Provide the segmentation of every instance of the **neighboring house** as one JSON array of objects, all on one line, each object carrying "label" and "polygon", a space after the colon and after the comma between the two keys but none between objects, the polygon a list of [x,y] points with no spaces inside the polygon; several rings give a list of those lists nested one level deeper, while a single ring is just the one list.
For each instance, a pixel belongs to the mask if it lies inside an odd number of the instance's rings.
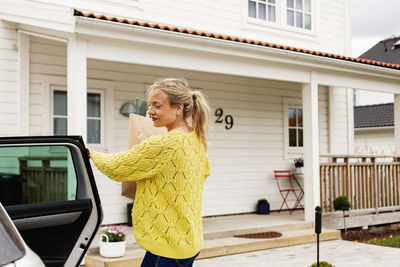
[{"label": "neighboring house", "polygon": [[[267,197],[273,210],[279,209],[282,200],[274,181],[273,170],[294,168],[292,159],[303,156],[305,160],[305,220],[314,221],[314,207],[320,203],[319,154],[338,153],[352,153],[354,148],[353,101],[353,88],[400,94],[400,66],[350,57],[349,5],[347,0],[298,0],[278,1],[244,0],[226,1],[131,0],[73,1],[28,0],[8,1],[2,0],[0,7],[0,135],[82,135],[90,147],[104,152],[116,152],[126,149],[128,121],[118,110],[126,102],[134,102],[136,97],[145,98],[146,87],[160,77],[185,77],[194,88],[204,91],[212,107],[212,126],[209,150],[212,172],[205,184],[203,210],[204,216],[253,212],[258,199]],[[95,171],[96,178],[105,215],[103,223],[118,223],[126,221],[126,199],[120,196],[120,184],[112,181]]]},{"label": "neighboring house", "polygon": [[[382,93],[371,91],[355,90],[355,107],[354,111],[355,131],[355,151],[360,153],[391,154],[395,153],[394,144],[393,111],[394,93]],[[361,58],[374,60],[396,64],[400,64],[400,37],[392,37],[379,42],[360,56]]]},{"label": "neighboring house", "polygon": [[394,124],[393,103],[387,103],[385,104],[359,106],[355,106],[354,109],[355,148],[355,152],[362,154],[392,154],[395,152],[394,145]]},{"label": "neighboring house", "polygon": [[[394,37],[386,39],[380,41],[359,57],[361,58],[368,59],[390,63],[396,64],[400,64],[400,37]],[[355,90],[355,106],[370,105],[379,104],[393,102],[393,94],[384,93],[369,91],[359,90]]]}]

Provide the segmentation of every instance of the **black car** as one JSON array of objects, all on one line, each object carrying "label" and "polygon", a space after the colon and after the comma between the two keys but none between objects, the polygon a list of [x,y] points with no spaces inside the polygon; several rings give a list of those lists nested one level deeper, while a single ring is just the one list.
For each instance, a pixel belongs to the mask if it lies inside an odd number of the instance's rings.
[{"label": "black car", "polygon": [[[102,221],[102,209],[95,181],[83,141],[80,136],[51,136],[47,137],[6,137],[0,138],[0,203],[0,266],[27,266],[22,263],[26,257],[34,259],[36,253],[46,266],[77,266],[82,260]],[[13,225],[9,221],[10,217]]]}]

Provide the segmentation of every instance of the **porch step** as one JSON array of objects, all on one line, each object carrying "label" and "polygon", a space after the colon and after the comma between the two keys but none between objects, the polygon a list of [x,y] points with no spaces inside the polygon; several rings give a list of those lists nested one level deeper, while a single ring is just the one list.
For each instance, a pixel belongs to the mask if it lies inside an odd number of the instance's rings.
[{"label": "porch step", "polygon": [[[307,223],[301,223],[299,224],[285,225],[266,227],[252,228],[247,231],[243,229],[236,231],[207,233],[203,248],[200,253],[197,259],[207,258],[234,254],[267,249],[316,242],[316,236],[312,227]],[[137,243],[131,243],[127,245],[127,252],[125,256],[113,259],[100,257],[98,248],[92,248],[89,252],[85,259],[85,266],[92,267],[114,267],[139,266],[144,256],[145,252]],[[283,234],[281,237],[265,239],[259,239],[241,238],[233,237],[233,235],[255,233],[265,232],[268,231],[277,231]],[[322,241],[340,239],[340,231],[323,229],[319,239]]]}]

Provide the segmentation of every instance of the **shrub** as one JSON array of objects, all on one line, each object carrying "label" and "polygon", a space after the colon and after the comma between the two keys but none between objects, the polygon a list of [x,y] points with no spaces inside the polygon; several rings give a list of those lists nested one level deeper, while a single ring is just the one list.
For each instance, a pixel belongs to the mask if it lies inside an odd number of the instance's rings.
[{"label": "shrub", "polygon": [[258,200],[259,205],[260,204],[264,204],[262,203],[267,204],[269,203],[267,199],[262,199]]},{"label": "shrub", "polygon": [[[322,267],[335,267],[335,266],[325,261],[321,261],[320,263],[319,261],[319,266]],[[311,267],[317,267],[317,263],[315,263],[310,266]]]},{"label": "shrub", "polygon": [[338,196],[333,202],[334,208],[335,210],[339,210],[346,211],[350,209],[350,204],[349,200],[347,196]]},{"label": "shrub", "polygon": [[376,235],[379,235],[385,233],[385,231],[384,227],[376,227],[372,226],[369,230],[369,233]]},{"label": "shrub", "polygon": [[350,208],[350,204],[349,200],[347,196],[339,196],[333,201],[333,205],[336,212],[336,210],[341,210],[343,211],[344,227],[345,231],[347,232],[345,216],[345,211],[348,211]]}]

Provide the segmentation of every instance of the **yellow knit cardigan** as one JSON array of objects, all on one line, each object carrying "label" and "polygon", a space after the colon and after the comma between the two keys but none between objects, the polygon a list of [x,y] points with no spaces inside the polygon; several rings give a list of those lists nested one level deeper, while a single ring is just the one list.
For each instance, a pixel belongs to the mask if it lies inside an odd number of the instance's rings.
[{"label": "yellow knit cardigan", "polygon": [[209,160],[204,147],[193,130],[190,134],[187,134],[174,130],[164,135],[154,135],[126,152],[111,154],[92,152],[90,156],[98,169],[111,179],[118,181],[137,181],[137,188],[132,217],[135,238],[140,246],[151,253],[165,257],[180,259],[193,257],[199,252],[203,244],[202,221],[202,194],[204,181],[210,174]]}]

